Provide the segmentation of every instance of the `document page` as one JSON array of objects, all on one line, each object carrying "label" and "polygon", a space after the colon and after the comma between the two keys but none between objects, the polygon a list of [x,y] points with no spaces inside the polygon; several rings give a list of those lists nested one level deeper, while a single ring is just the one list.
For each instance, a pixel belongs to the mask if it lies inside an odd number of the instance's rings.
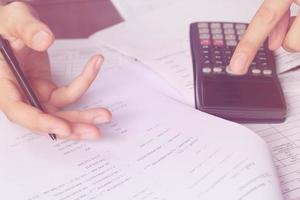
[{"label": "document page", "polygon": [[102,73],[108,70],[115,68],[126,68],[127,71],[137,73],[146,82],[144,83],[149,83],[149,87],[153,88],[156,90],[158,90],[165,95],[181,101],[183,101],[183,96],[175,89],[171,85],[167,84],[165,80],[162,79],[154,72],[142,63],[131,57],[126,56],[117,51],[104,46],[88,39],[66,39],[62,40],[56,40],[54,45],[49,49],[50,62],[52,66],[52,72],[53,78],[56,83],[60,85],[66,84],[76,77],[83,69],[85,65],[91,56],[97,54],[101,54],[104,58],[104,63],[101,68],[100,72],[98,76],[101,80]]},{"label": "document page", "polygon": [[284,73],[290,70],[295,69],[295,68],[300,66],[300,53],[291,53],[287,52],[282,48],[279,49],[275,51],[275,56],[277,63],[277,73]]},{"label": "document page", "polygon": [[[265,143],[251,131],[237,124],[223,120],[187,107],[155,91],[137,74],[124,67],[114,67],[103,71],[101,76],[79,102],[68,109],[74,108],[82,109],[101,106],[109,108],[113,114],[113,121],[108,124],[99,126],[104,133],[101,139],[95,142],[83,142],[59,140],[55,142],[46,137],[36,135],[7,121],[1,113],[0,123],[2,138],[0,146],[0,188],[1,198],[5,199],[32,200],[84,200],[101,199],[110,200],[119,199],[142,200],[166,200],[195,199],[213,200],[221,198],[241,200],[282,200],[279,182],[272,161],[271,156]],[[54,71],[58,70],[59,66],[54,66]]]},{"label": "document page", "polygon": [[288,102],[288,111],[289,115],[286,122],[282,124],[258,125],[246,125],[251,129],[260,135],[268,144],[272,152],[274,161],[278,171],[280,179],[281,186],[283,194],[285,200],[293,200],[300,199],[300,133],[300,94],[286,91],[285,95]]},{"label": "document page", "polygon": [[177,1],[177,2],[180,0],[112,0],[113,4],[115,5],[117,9],[125,20],[130,20],[135,18],[141,16],[146,13],[154,10],[160,8],[165,7]]}]

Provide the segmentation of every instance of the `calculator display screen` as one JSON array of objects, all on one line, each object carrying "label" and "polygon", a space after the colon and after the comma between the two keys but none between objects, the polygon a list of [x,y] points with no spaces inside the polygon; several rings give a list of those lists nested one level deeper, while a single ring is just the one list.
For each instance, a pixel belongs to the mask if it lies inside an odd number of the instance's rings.
[{"label": "calculator display screen", "polygon": [[205,106],[218,107],[240,107],[242,108],[261,107],[262,109],[267,108],[275,108],[282,107],[282,101],[275,84],[270,81],[266,81],[262,80],[261,81],[241,80],[234,80],[206,79],[203,84],[203,100]]}]

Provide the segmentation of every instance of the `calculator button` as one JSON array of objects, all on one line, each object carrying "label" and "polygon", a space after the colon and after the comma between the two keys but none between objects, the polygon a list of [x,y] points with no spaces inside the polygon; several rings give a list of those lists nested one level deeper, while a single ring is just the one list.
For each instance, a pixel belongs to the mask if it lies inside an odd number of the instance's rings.
[{"label": "calculator button", "polygon": [[221,28],[221,24],[219,23],[211,23],[210,26],[212,28]]},{"label": "calculator button", "polygon": [[208,28],[208,26],[209,28],[208,23],[198,23],[198,28]]},{"label": "calculator button", "polygon": [[238,29],[237,32],[238,35],[244,35],[245,31],[245,29]]},{"label": "calculator button", "polygon": [[224,41],[222,40],[214,40],[213,43],[215,46],[224,46]]},{"label": "calculator button", "polygon": [[213,34],[212,37],[214,40],[223,40],[223,35],[221,34]]},{"label": "calculator button", "polygon": [[236,29],[246,29],[246,25],[244,24],[235,24]]},{"label": "calculator button", "polygon": [[209,54],[209,49],[206,49],[202,51],[204,55],[205,54]]},{"label": "calculator button", "polygon": [[214,55],[221,55],[221,50],[217,49],[214,49],[213,52]]},{"label": "calculator button", "polygon": [[223,69],[220,67],[214,67],[213,70],[214,73],[222,73]]},{"label": "calculator button", "polygon": [[268,76],[271,75],[272,75],[272,70],[270,70],[266,69],[268,70],[263,70],[263,74]]},{"label": "calculator button", "polygon": [[259,57],[259,60],[263,62],[266,62],[267,60],[267,58],[265,57]]},{"label": "calculator button", "polygon": [[265,68],[269,65],[268,64],[265,60],[265,62],[261,62],[260,65],[261,67]]},{"label": "calculator button", "polygon": [[208,49],[211,48],[207,45],[201,43],[201,48],[204,49]]},{"label": "calculator button", "polygon": [[210,60],[206,59],[208,60],[204,60],[203,64],[206,65],[210,65],[211,64]]},{"label": "calculator button", "polygon": [[256,67],[257,66],[257,62],[256,61],[252,61],[251,65],[252,67]]},{"label": "calculator button", "polygon": [[200,39],[210,39],[210,34],[201,34],[199,35]]},{"label": "calculator button", "polygon": [[227,40],[226,43],[227,46],[236,46],[237,45],[237,41],[235,40]]},{"label": "calculator button", "polygon": [[202,34],[208,34],[209,33],[209,29],[207,28],[199,28],[199,33]]},{"label": "calculator button", "polygon": [[220,28],[215,28],[211,29],[211,32],[214,34],[221,34],[222,33],[222,29]]},{"label": "calculator button", "polygon": [[257,75],[261,74],[261,70],[259,69],[252,69],[252,74]]},{"label": "calculator button", "polygon": [[235,30],[233,29],[224,29],[224,33],[227,34],[235,34]]},{"label": "calculator button", "polygon": [[202,70],[203,73],[207,74],[211,73],[212,69],[211,71],[211,68],[207,67],[204,67]]},{"label": "calculator button", "polygon": [[204,40],[200,40],[200,44],[204,46],[202,47],[205,48],[207,46],[211,45],[211,41],[208,39],[202,39]]},{"label": "calculator button", "polygon": [[234,28],[233,24],[229,23],[225,23],[224,25],[223,23],[223,28],[225,29],[229,28],[227,29],[231,29]]},{"label": "calculator button", "polygon": [[225,37],[226,40],[235,40],[236,38],[237,37],[233,34],[226,34]]}]

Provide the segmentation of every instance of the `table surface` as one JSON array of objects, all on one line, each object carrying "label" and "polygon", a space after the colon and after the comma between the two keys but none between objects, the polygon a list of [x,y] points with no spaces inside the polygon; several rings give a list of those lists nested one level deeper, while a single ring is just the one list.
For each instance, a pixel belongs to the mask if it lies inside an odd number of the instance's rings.
[{"label": "table surface", "polygon": [[85,38],[97,31],[108,27],[119,22],[123,21],[121,16],[113,5],[110,0],[44,0],[42,1],[38,0],[30,1],[30,3],[37,11],[42,21],[49,25],[51,29],[54,33],[57,38]]}]

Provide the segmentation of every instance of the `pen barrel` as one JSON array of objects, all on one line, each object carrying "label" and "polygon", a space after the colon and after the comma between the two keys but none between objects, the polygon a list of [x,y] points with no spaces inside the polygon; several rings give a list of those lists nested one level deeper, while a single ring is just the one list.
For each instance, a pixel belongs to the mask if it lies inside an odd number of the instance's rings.
[{"label": "pen barrel", "polygon": [[[12,49],[8,41],[4,39],[0,36],[0,49],[3,56],[15,77],[19,85],[23,91],[27,99],[31,105],[40,110],[44,112],[44,110],[33,90],[30,85],[25,76],[25,75],[20,67],[16,57],[15,57]],[[52,140],[56,140],[56,135],[52,133],[49,133],[49,137],[50,136]]]},{"label": "pen barrel", "polygon": [[44,111],[43,108],[39,102],[39,101],[33,90],[25,77],[25,76],[16,58],[13,53],[12,48],[11,50],[10,46],[6,40],[2,39],[1,43],[1,52],[10,68],[12,73],[14,74],[17,81],[19,85],[23,91],[27,99],[31,105],[41,110],[42,111]]}]

